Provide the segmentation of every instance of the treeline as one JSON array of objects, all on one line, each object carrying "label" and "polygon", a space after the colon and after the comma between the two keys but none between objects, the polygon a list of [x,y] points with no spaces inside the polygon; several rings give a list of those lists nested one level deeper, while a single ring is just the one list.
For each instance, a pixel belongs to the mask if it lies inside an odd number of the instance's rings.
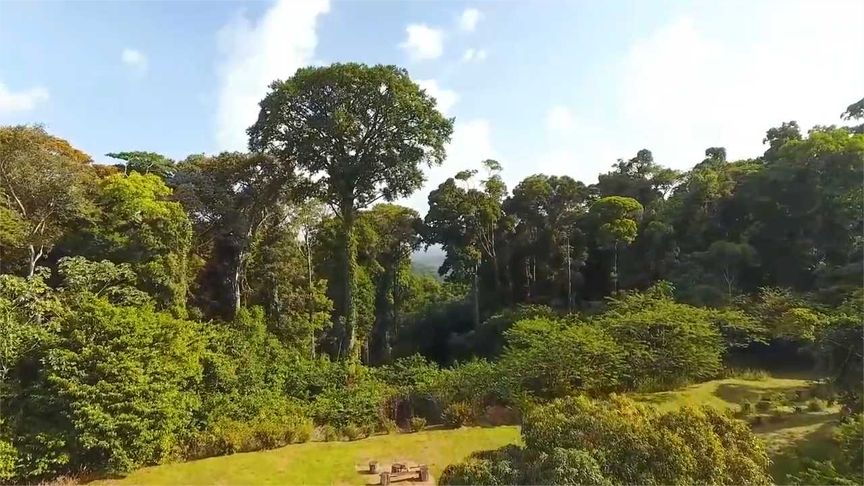
[{"label": "treeline", "polygon": [[[194,155],[178,162],[152,152],[114,152],[115,166],[93,164],[89,156],[38,126],[0,126],[0,480],[36,480],[67,472],[123,472],[144,464],[269,447],[314,438],[354,438],[430,420],[457,424],[490,420],[490,407],[501,407],[512,421],[533,402],[574,394],[661,388],[717,376],[732,358],[790,363],[803,356],[827,370],[852,404],[860,402],[861,342],[856,337],[861,314],[864,150],[863,127],[816,127],[805,135],[793,121],[767,132],[765,154],[751,160],[727,161],[723,148],[708,148],[706,158],[685,174],[660,166],[646,149],[618,163],[589,186],[566,176],[533,175],[507,191],[498,161],[484,161],[485,174],[462,170],[430,192],[426,216],[392,202],[423,187],[423,166],[442,162],[454,121],[441,115],[432,99],[398,67],[338,64],[300,69],[290,80],[274,82],[249,133],[250,152]],[[410,254],[427,245],[440,245],[447,256],[437,276],[412,271]],[[861,119],[864,99],[846,110],[848,119]]]}]

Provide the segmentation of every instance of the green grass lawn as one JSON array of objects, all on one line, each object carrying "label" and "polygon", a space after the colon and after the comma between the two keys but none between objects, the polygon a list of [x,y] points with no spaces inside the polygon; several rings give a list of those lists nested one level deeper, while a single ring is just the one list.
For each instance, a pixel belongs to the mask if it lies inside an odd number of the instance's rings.
[{"label": "green grass lawn", "polygon": [[91,484],[212,484],[216,485],[287,484],[364,484],[374,478],[358,472],[358,467],[365,467],[371,459],[387,464],[399,460],[428,464],[432,477],[437,478],[448,464],[459,461],[475,450],[492,449],[519,441],[519,429],[515,425],[491,428],[469,427],[452,430],[432,430],[409,434],[382,435],[351,442],[314,442],[287,446],[279,449],[211,458],[183,463],[171,464],[141,469],[120,480],[99,481]]},{"label": "green grass lawn", "polygon": [[[293,445],[273,450],[239,454],[141,469],[120,480],[99,480],[98,484],[253,484],[363,484],[377,479],[357,472],[372,460],[388,464],[398,460],[428,464],[433,478],[437,478],[446,465],[460,460],[475,451],[497,448],[507,444],[520,442],[518,426],[487,428],[472,427],[453,430],[430,430],[418,433],[383,435],[352,442],[317,442]],[[765,441],[772,459],[772,474],[777,484],[783,484],[788,475],[800,470],[800,457],[823,459],[830,455],[834,447],[830,439],[833,424],[838,415],[835,408],[823,412],[794,414],[789,413],[781,422],[768,422],[754,429]],[[670,410],[685,404],[706,404],[720,408],[737,410],[742,400],[757,402],[762,395],[776,392],[791,393],[808,387],[809,381],[802,379],[771,378],[757,380],[733,379],[715,380],[668,392],[632,394],[632,398],[664,410]]]},{"label": "green grass lawn", "polygon": [[[836,448],[831,438],[835,423],[839,417],[838,406],[820,412],[807,412],[793,415],[790,408],[786,406],[787,415],[779,422],[770,422],[754,427],[754,431],[763,439],[772,461],[771,474],[776,484],[785,484],[788,476],[801,470],[803,458],[822,460],[830,458]],[[764,395],[778,392],[789,393],[808,388],[810,382],[804,379],[782,378],[773,377],[759,380],[731,379],[716,380],[685,387],[677,391],[633,394],[633,398],[641,402],[651,404],[662,410],[669,410],[688,404],[696,405],[706,404],[723,409],[738,410],[742,401],[747,400],[754,404]]]}]

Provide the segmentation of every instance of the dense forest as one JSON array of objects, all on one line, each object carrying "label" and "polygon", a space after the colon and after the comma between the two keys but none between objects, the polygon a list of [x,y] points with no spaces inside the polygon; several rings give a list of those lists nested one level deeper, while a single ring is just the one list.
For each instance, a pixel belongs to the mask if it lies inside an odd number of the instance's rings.
[{"label": "dense forest", "polygon": [[[724,147],[709,147],[689,172],[667,169],[646,149],[617,161],[591,185],[563,175],[534,174],[508,189],[501,178],[506,164],[486,159],[483,171],[460,171],[429,192],[427,214],[393,203],[423,188],[425,167],[442,163],[453,128],[431,97],[396,66],[336,65],[299,69],[293,77],[272,84],[249,135],[248,153],[195,154],[177,162],[155,152],[129,151],[108,154],[117,165],[94,164],[90,156],[39,125],[0,127],[0,482],[35,482],[67,474],[121,474],[144,465],[269,448],[312,439],[351,439],[430,424],[521,423],[524,445],[479,455],[447,469],[441,481],[452,484],[565,483],[574,484],[767,483],[767,457],[744,421],[704,409],[657,414],[629,401],[622,393],[671,389],[748,368],[804,370],[818,374],[851,421],[845,455],[809,469],[800,481],[861,481],[861,422],[864,294],[864,98],[842,114],[850,126],[816,126],[804,134],[794,120],[766,130],[764,153],[745,160],[727,160]],[[446,256],[436,274],[412,265],[412,254],[436,244]]]}]

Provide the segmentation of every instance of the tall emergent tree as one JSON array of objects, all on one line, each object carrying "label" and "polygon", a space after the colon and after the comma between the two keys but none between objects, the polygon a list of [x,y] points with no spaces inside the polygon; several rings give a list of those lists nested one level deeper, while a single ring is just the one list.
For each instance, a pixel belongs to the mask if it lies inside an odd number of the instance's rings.
[{"label": "tall emergent tree", "polygon": [[65,140],[50,135],[41,126],[9,126],[0,128],[0,205],[1,243],[15,249],[26,249],[28,266],[27,275],[33,277],[37,263],[45,257],[69,225],[86,214],[90,205],[86,194],[92,187],[95,179],[90,157],[72,146]]},{"label": "tall emergent tree", "polygon": [[390,201],[410,194],[421,187],[424,179],[421,164],[439,164],[445,157],[445,146],[452,134],[452,120],[446,118],[436,109],[436,101],[409,78],[407,71],[394,66],[349,63],[299,69],[289,80],[273,82],[270,93],[262,101],[258,120],[249,130],[251,150],[272,154],[306,178],[314,195],[332,208],[341,225],[342,249],[341,253],[344,291],[340,311],[345,331],[339,355],[346,357],[356,356],[355,333],[355,313],[353,297],[355,248],[353,234],[358,211],[381,199]]},{"label": "tall emergent tree", "polygon": [[278,202],[286,199],[293,188],[294,177],[291,171],[272,157],[262,154],[226,153],[212,157],[192,156],[178,165],[176,174],[172,178],[176,198],[184,205],[195,227],[198,247],[211,249],[202,280],[209,288],[202,289],[198,304],[209,314],[219,316],[227,320],[233,319],[240,305],[242,273],[254,236]]},{"label": "tall emergent tree", "polygon": [[441,244],[447,256],[438,272],[452,280],[472,282],[473,316],[475,329],[480,323],[480,266],[485,260],[492,269],[493,285],[497,291],[499,282],[496,242],[496,230],[503,215],[502,203],[507,189],[499,174],[501,167],[497,161],[487,160],[483,162],[490,176],[482,182],[482,190],[469,185],[477,170],[460,171],[454,178],[449,178],[428,195],[429,210],[424,220],[427,242],[431,244]]},{"label": "tall emergent tree", "polygon": [[602,247],[613,249],[613,261],[611,275],[614,290],[617,294],[618,286],[618,251],[619,245],[633,243],[638,233],[638,223],[642,216],[643,206],[636,200],[632,198],[619,196],[608,196],[598,200],[591,206],[590,211],[596,218],[599,225],[598,232],[598,239]]}]

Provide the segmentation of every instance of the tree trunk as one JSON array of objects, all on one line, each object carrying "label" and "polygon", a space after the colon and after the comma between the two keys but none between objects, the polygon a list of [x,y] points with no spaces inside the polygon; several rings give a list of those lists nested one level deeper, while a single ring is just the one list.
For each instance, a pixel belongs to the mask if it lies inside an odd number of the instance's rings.
[{"label": "tree trunk", "polygon": [[570,247],[569,234],[566,239],[566,252],[567,274],[567,307],[568,313],[572,313],[572,306],[573,302],[572,295],[572,276],[571,253],[571,249]]},{"label": "tree trunk", "polygon": [[472,287],[473,307],[473,313],[474,329],[478,329],[480,322],[480,314],[479,291],[479,265],[475,263],[474,271]]},{"label": "tree trunk", "polygon": [[343,319],[345,339],[343,343],[343,349],[339,351],[341,356],[348,359],[356,359],[356,321],[356,312],[353,298],[355,249],[353,235],[354,223],[353,202],[350,207],[343,208],[342,215],[343,245],[342,252],[343,290],[342,315]]},{"label": "tree trunk", "polygon": [[225,317],[232,320],[237,314],[240,308],[241,294],[240,284],[241,280],[241,273],[242,251],[238,248],[233,248],[232,254],[229,259],[229,267],[227,271],[227,287],[229,299]]},{"label": "tree trunk", "polygon": [[37,252],[34,245],[30,244],[28,247],[29,253],[29,263],[28,278],[34,277],[35,272],[35,268],[37,263],[43,254],[43,250],[41,246],[38,252]]},{"label": "tree trunk", "polygon": [[618,294],[618,267],[617,263],[618,259],[618,245],[617,240],[614,244],[613,254],[612,279],[614,296]]},{"label": "tree trunk", "polygon": [[[310,327],[312,326],[314,318],[314,308],[315,304],[314,293],[313,274],[311,254],[311,244],[310,242],[308,228],[304,229],[304,241],[306,249],[308,280],[308,314]],[[312,328],[310,335],[310,350],[312,359],[314,359],[316,355],[315,336],[315,332]]]}]

